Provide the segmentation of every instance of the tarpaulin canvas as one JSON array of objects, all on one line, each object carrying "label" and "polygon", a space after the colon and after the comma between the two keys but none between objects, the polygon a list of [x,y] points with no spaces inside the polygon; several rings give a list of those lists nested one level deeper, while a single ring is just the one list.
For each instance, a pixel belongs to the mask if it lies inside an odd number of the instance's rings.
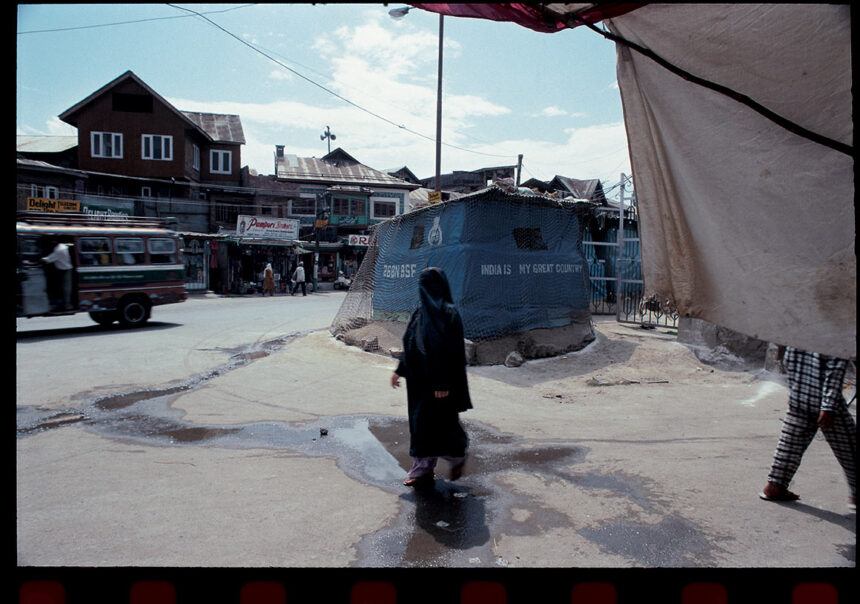
[{"label": "tarpaulin canvas", "polygon": [[418,304],[417,287],[418,275],[424,267],[437,266],[446,271],[454,301],[462,317],[466,337],[472,339],[490,338],[541,328],[559,327],[589,318],[587,270],[581,247],[579,221],[575,212],[558,204],[467,197],[416,211],[380,225],[375,234],[378,248],[373,277],[373,318],[405,320]]},{"label": "tarpaulin canvas", "polygon": [[847,358],[856,358],[856,280],[850,7],[846,5],[806,4],[665,4],[627,5],[613,16],[598,4],[496,5],[490,16],[455,5],[415,5],[442,14],[511,21],[541,32],[557,32],[603,20],[616,43],[618,77],[638,205],[645,294],[656,294],[684,316],[700,318],[764,340]]},{"label": "tarpaulin canvas", "polygon": [[[856,358],[856,277],[853,157],[796,135],[733,99],[683,79],[628,48],[618,45],[618,74],[639,207],[643,270],[646,290],[669,300],[683,316],[697,317],[767,341],[847,358]],[[853,144],[849,7],[820,5],[695,5],[649,5],[607,22],[612,32],[646,47],[687,71],[742,93],[805,128],[844,143]]]}]

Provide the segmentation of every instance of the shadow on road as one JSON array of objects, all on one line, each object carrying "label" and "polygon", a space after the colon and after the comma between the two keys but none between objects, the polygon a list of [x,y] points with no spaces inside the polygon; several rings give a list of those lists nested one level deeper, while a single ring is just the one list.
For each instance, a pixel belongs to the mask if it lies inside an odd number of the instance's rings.
[{"label": "shadow on road", "polygon": [[856,534],[856,516],[854,512],[844,514],[822,509],[796,501],[798,502],[767,502],[796,510],[841,527]]},{"label": "shadow on road", "polygon": [[23,331],[16,331],[16,341],[21,342],[31,341],[35,342],[48,340],[97,335],[114,332],[133,333],[139,331],[154,331],[173,328],[182,326],[183,324],[151,321],[142,326],[134,328],[125,328],[117,324],[113,324],[105,326],[96,324],[80,327],[74,327],[43,329]]}]

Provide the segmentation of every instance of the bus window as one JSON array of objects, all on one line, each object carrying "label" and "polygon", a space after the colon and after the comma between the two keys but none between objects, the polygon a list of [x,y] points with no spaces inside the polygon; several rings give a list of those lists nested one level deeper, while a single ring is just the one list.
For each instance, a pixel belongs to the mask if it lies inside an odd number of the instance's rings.
[{"label": "bus window", "polygon": [[82,266],[101,266],[111,264],[111,257],[110,240],[105,237],[81,237],[79,241],[79,252],[80,262]]},{"label": "bus window", "polygon": [[143,264],[145,261],[145,254],[143,238],[118,238],[114,238],[115,250],[118,259],[118,263],[122,265],[128,265]]},{"label": "bus window", "polygon": [[149,238],[148,245],[150,257],[150,262],[154,264],[171,263],[176,263],[176,244],[174,240],[169,238]]}]

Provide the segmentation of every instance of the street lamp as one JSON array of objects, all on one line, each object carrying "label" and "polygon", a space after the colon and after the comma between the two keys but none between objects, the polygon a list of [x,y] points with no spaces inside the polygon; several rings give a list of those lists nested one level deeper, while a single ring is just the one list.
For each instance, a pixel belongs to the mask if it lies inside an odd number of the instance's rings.
[{"label": "street lamp", "polygon": [[332,152],[331,151],[330,146],[332,140],[336,140],[336,135],[330,132],[328,124],[324,133],[319,136],[321,140],[329,139],[328,142],[328,153]]},{"label": "street lamp", "polygon": [[[443,55],[443,15],[439,14],[438,72],[437,81],[437,105],[436,128],[436,157],[435,190],[437,193],[441,193],[441,180],[440,176],[441,168],[441,129],[442,107],[442,77]],[[390,10],[389,15],[395,19],[401,19],[414,7],[408,6]]]}]

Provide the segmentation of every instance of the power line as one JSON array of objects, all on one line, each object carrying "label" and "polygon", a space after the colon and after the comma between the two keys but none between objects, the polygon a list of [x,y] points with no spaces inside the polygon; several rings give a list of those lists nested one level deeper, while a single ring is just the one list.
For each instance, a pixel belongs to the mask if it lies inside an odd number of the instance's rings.
[{"label": "power line", "polygon": [[[33,34],[38,33],[52,33],[106,27],[156,21],[177,19],[190,17],[194,15],[173,15],[175,16],[156,17],[129,21],[115,22],[99,24],[50,29],[17,32],[17,35]],[[246,5],[215,11],[209,11],[203,14],[210,14],[223,13],[253,6],[255,4],[246,4]]]},{"label": "power line", "polygon": [[[350,100],[283,63],[266,52],[244,40],[200,13],[189,9],[172,4],[167,5],[191,13],[200,17],[215,27],[243,44],[254,51],[306,81],[357,109],[400,129],[435,143],[435,138],[428,136],[397,123]],[[441,143],[447,147],[471,153],[492,157],[512,157],[509,155],[492,154],[476,151],[444,142]]]}]

